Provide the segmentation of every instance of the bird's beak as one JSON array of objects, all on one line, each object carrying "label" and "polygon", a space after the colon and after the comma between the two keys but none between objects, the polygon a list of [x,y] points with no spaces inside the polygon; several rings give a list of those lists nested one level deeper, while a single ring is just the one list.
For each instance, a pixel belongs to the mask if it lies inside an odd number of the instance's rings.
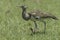
[{"label": "bird's beak", "polygon": [[24,7],[25,8],[29,8],[27,6],[23,5],[21,6],[17,6],[15,7],[20,7],[20,8]]}]

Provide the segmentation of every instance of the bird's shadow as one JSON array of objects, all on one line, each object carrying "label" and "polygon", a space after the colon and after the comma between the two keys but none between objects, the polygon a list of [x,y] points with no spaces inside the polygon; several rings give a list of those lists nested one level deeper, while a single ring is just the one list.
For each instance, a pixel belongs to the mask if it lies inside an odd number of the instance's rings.
[{"label": "bird's shadow", "polygon": [[39,35],[43,34],[41,35],[45,34],[44,35],[48,33],[45,32],[35,32],[37,33],[32,33],[30,34],[31,36],[36,35],[40,34]]}]

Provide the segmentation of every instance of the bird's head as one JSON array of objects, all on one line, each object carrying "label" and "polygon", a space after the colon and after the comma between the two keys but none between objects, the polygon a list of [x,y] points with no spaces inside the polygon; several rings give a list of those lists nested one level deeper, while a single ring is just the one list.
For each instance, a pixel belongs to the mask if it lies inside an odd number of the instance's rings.
[{"label": "bird's head", "polygon": [[19,7],[23,9],[24,10],[26,10],[26,8],[29,8],[25,5],[20,5],[22,6],[17,6],[15,7]]},{"label": "bird's head", "polygon": [[23,9],[26,9],[28,7],[25,5],[19,6]]}]

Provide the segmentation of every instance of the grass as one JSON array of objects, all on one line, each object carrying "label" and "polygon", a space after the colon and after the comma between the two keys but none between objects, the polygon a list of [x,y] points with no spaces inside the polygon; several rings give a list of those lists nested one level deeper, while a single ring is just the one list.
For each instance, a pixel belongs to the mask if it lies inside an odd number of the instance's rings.
[{"label": "grass", "polygon": [[[22,19],[21,14],[21,10],[22,12],[21,8],[16,7],[16,6],[24,4],[26,5],[28,6],[27,12],[28,10],[28,12],[34,9],[38,9],[43,11],[52,13],[53,15],[57,16],[58,19],[60,19],[59,16],[60,18],[60,0],[26,0],[25,3],[23,3],[23,0],[0,0],[0,40],[60,40],[60,20],[56,21],[55,21],[52,19],[49,20],[48,18],[46,21],[47,25],[46,30],[46,34],[36,34],[32,36],[30,35],[31,31],[28,29],[31,27],[35,28],[34,27],[34,25],[32,21],[26,21]],[[38,26],[40,30],[40,32],[43,32],[43,23],[41,22],[37,22],[39,26]]]}]

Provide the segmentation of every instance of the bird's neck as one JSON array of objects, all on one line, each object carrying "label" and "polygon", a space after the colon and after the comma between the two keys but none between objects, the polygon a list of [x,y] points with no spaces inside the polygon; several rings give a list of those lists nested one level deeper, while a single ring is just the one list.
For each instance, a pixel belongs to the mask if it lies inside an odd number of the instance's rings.
[{"label": "bird's neck", "polygon": [[22,14],[25,14],[26,13],[26,9],[22,9]]},{"label": "bird's neck", "polygon": [[28,20],[30,19],[30,16],[27,12],[26,14],[26,9],[23,9],[22,14],[23,19]]},{"label": "bird's neck", "polygon": [[23,18],[26,14],[26,9],[22,9],[22,16]]}]

